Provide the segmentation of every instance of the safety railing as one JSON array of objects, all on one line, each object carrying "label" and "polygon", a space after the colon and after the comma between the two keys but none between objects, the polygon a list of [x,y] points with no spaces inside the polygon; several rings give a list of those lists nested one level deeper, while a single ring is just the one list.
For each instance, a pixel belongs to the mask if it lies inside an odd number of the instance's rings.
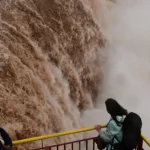
[{"label": "safety railing", "polygon": [[[79,148],[78,149],[79,150],[81,150],[82,149],[81,144],[85,144],[84,145],[85,150],[89,150],[89,143],[88,145],[89,141],[92,141],[91,145],[92,143],[92,150],[95,150],[95,144],[93,139],[94,139],[94,137],[92,138],[87,138],[85,139],[73,141],[59,144],[55,145],[51,145],[51,146],[44,147],[33,149],[34,150],[52,150],[52,148],[56,148],[56,150],[60,150],[59,147],[61,147],[61,150],[62,150],[62,147],[60,146],[63,146],[63,150],[66,150],[66,147],[69,146],[71,147],[67,147],[70,149],[68,150],[78,150],[76,149],[78,148],[74,148],[74,145],[77,144],[79,144],[75,146]],[[143,142],[142,144],[143,140],[140,140],[139,144],[136,150],[144,150],[142,146]],[[91,146],[90,149],[91,150]]]},{"label": "safety railing", "polygon": [[[56,148],[56,150],[59,150],[60,146],[61,148],[61,150],[64,149],[62,150],[66,150],[66,146],[67,147],[71,150],[77,150],[76,148],[78,147],[78,150],[79,150],[83,149],[82,148],[81,144],[84,144],[85,145],[85,149],[88,150],[88,145],[89,141],[92,141],[92,149],[95,150],[95,145],[93,139],[94,138],[88,138],[80,140],[79,140],[68,142],[55,145],[52,145],[47,147],[43,147],[35,149],[32,150],[51,150],[52,148]],[[74,149],[74,144],[76,147]],[[76,143],[77,145],[75,145]],[[63,147],[61,147],[62,145]]]},{"label": "safety railing", "polygon": [[[67,135],[71,134],[82,133],[80,132],[85,132],[89,131],[94,130],[94,127],[88,127],[90,128],[85,128],[69,131],[58,133],[56,133],[44,136],[35,137],[21,140],[15,141],[13,141],[14,146],[15,145],[27,143],[41,140],[42,142],[42,146],[39,148],[33,150],[53,150],[54,147],[55,149],[56,150],[60,150],[59,148],[61,147],[61,150],[62,150],[62,146],[63,148],[63,150],[66,150],[66,146],[70,146],[69,150],[81,150],[81,143],[85,146],[85,150],[88,150],[88,145],[89,141],[91,141],[93,146],[92,149],[95,150],[94,140],[93,142],[94,137],[92,138],[83,139],[75,141],[72,141],[67,143],[63,143],[55,145],[51,145],[47,147],[46,148],[43,144],[43,140],[46,139],[58,137]],[[141,135],[141,140],[140,140],[138,145],[137,150],[144,150],[143,147],[143,140],[150,148],[150,141],[147,140],[145,136]],[[102,128],[105,128],[106,126],[107,125],[102,125]],[[75,145],[79,148],[74,149],[74,145]],[[91,150],[91,148],[89,149]]]},{"label": "safety railing", "polygon": [[[52,150],[52,148],[56,148],[56,150],[59,150],[60,146],[61,148],[62,149],[61,145],[62,147],[63,145],[63,150],[66,150],[67,145],[70,150],[77,150],[78,147],[78,150],[80,150],[84,147],[81,146],[81,144],[84,144],[85,148],[84,146],[85,150],[89,150],[89,142],[91,141],[92,143],[92,150],[95,150],[95,146],[94,142],[93,138],[94,139],[94,137],[92,138],[87,138],[85,139],[73,141],[59,144],[55,145],[52,145],[47,147],[43,147],[35,149],[32,150]],[[75,143],[76,144],[77,144],[75,149],[74,147]],[[90,149],[91,150],[91,147]]]}]

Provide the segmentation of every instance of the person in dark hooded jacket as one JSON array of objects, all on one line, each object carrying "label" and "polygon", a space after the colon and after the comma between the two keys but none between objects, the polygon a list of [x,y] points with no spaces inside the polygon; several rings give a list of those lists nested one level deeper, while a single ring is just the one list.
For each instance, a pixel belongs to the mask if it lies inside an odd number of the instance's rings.
[{"label": "person in dark hooded jacket", "polygon": [[107,150],[111,150],[113,149],[111,145],[114,144],[115,144],[122,140],[123,133],[122,130],[122,124],[128,112],[120,105],[118,103],[116,100],[110,98],[108,99],[107,99],[105,103],[107,111],[110,114],[111,118],[108,123],[105,131],[102,131],[100,125],[96,125],[95,128],[99,133],[98,137],[95,138],[94,141],[97,145],[98,149],[101,150],[107,147]]},{"label": "person in dark hooded jacket", "polygon": [[0,132],[3,142],[4,140],[4,145],[0,140],[0,150],[11,150],[12,148],[12,141],[7,132],[2,128],[0,128]]}]

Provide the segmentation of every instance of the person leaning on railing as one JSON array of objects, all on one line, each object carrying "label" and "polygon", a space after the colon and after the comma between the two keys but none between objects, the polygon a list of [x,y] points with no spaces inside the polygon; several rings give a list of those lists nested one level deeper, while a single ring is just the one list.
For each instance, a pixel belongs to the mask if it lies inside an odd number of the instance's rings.
[{"label": "person leaning on railing", "polygon": [[0,140],[0,150],[11,150],[12,148],[12,141],[7,132],[2,128],[0,128],[0,134],[2,138],[2,140]]},{"label": "person leaning on railing", "polygon": [[[98,132],[99,133],[98,137],[95,138],[94,141],[97,145],[97,148],[100,150],[101,150],[107,147],[107,150],[110,150],[112,148],[111,145],[114,144],[118,143],[118,139],[120,142],[122,139],[123,134],[122,129],[122,124],[125,118],[128,113],[127,110],[122,107],[116,100],[110,98],[108,99],[107,99],[105,103],[107,111],[110,114],[111,118],[108,123],[105,131],[102,131],[100,125],[96,125],[95,128]],[[113,138],[116,137],[117,139],[117,140]]]}]

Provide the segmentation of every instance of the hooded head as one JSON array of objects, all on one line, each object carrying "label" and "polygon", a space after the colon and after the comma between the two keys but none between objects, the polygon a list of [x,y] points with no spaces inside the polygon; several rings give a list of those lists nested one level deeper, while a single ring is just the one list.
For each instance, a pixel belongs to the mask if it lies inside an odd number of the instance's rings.
[{"label": "hooded head", "polygon": [[107,99],[105,103],[107,111],[116,122],[118,122],[117,116],[122,116],[127,115],[127,110],[126,110],[115,100],[111,98],[110,98],[108,99]]}]

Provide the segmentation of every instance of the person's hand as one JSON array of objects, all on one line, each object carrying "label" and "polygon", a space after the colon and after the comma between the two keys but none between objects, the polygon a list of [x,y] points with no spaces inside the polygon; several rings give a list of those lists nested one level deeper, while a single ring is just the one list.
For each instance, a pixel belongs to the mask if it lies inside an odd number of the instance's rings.
[{"label": "person's hand", "polygon": [[96,125],[95,128],[99,133],[101,129],[101,125]]}]

